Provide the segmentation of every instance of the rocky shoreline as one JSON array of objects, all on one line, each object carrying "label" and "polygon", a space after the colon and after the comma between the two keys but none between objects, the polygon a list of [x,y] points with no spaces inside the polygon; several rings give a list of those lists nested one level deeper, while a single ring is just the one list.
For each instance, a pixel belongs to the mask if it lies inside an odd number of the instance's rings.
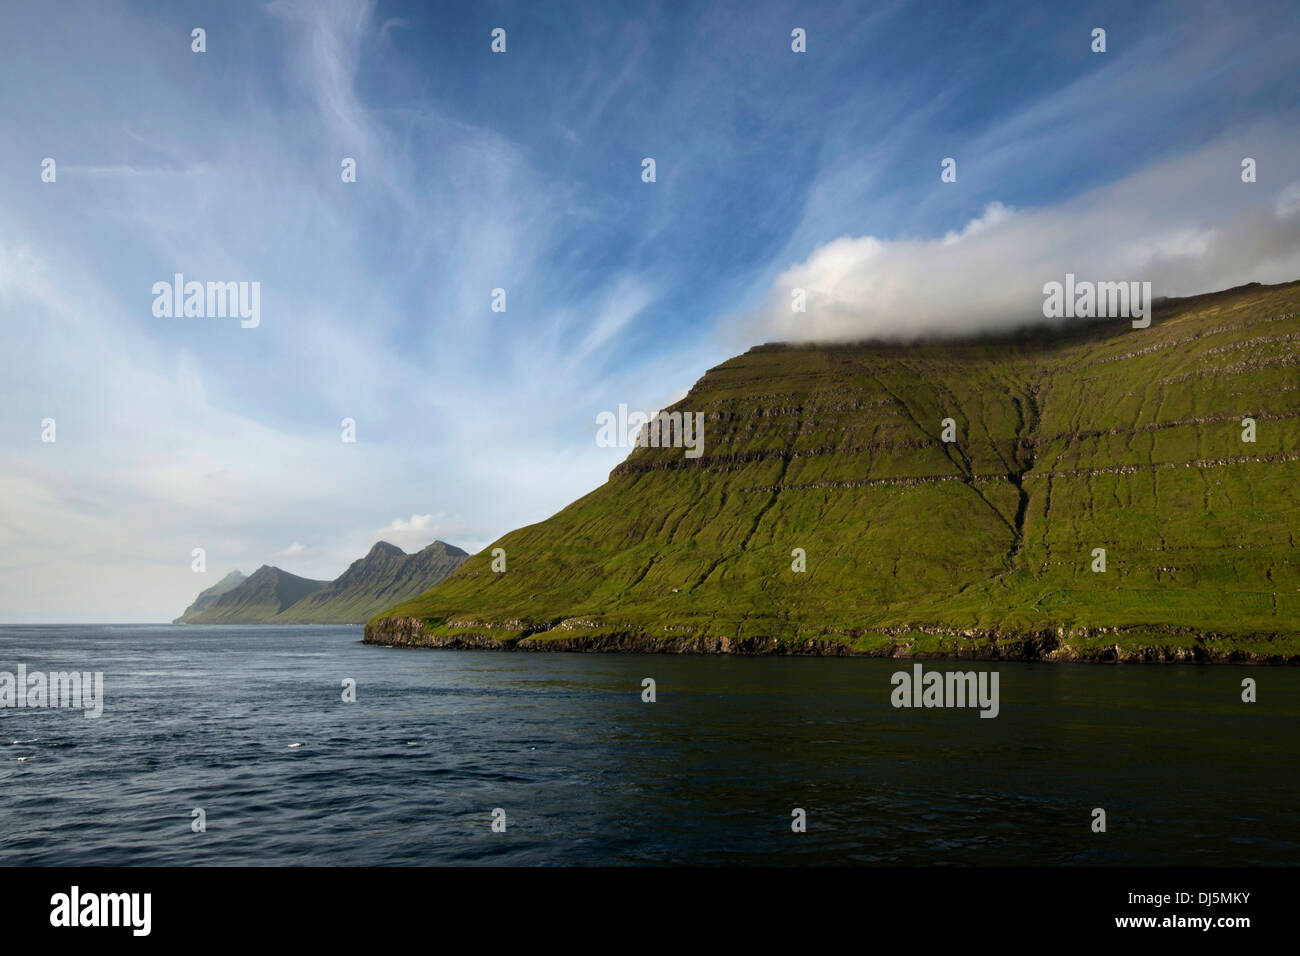
[{"label": "rocky shoreline", "polygon": [[[992,631],[958,631],[938,628],[882,629],[879,633],[894,633],[899,639],[876,648],[861,649],[833,639],[810,639],[795,643],[772,638],[684,635],[655,636],[638,631],[601,630],[593,635],[549,636],[555,630],[535,631],[522,630],[521,636],[498,638],[485,633],[494,626],[459,624],[464,633],[434,634],[420,618],[377,618],[366,624],[362,643],[380,646],[438,649],[591,653],[692,654],[728,654],[742,656],[803,656],[868,657],[905,659],[1006,660],[1054,662],[1133,663],[1281,664],[1300,663],[1300,655],[1279,653],[1264,654],[1233,646],[1236,640],[1228,635],[1196,634],[1191,646],[1163,646],[1145,641],[1123,642],[1123,635],[1107,628],[1066,632],[1064,628],[1025,634],[1008,634]],[[939,636],[938,647],[917,647],[903,635]],[[1190,634],[1171,630],[1171,637]],[[559,630],[575,630],[560,623]]]}]

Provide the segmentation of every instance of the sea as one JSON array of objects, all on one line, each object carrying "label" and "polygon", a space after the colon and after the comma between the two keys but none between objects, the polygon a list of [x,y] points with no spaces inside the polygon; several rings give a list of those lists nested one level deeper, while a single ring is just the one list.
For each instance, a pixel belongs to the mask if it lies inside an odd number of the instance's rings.
[{"label": "sea", "polygon": [[[914,662],[878,659],[550,653],[400,649],[363,645],[358,626],[45,625],[0,627],[0,673],[102,672],[102,715],[73,708],[0,708],[0,865],[233,865],[1176,866],[1295,865],[1300,859],[1300,668],[1260,666],[1102,665],[927,660],[924,670],[997,672],[1000,704],[995,719],[969,707],[895,707],[895,673],[913,673]],[[1243,680],[1254,680],[1254,702],[1243,701]]]}]

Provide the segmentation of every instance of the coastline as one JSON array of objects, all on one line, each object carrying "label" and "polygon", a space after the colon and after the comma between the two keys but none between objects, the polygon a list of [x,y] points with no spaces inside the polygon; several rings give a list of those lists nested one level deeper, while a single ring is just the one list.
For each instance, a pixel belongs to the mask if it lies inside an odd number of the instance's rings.
[{"label": "coastline", "polygon": [[750,656],[868,657],[901,659],[1006,660],[1075,663],[1172,663],[1282,665],[1300,663],[1300,653],[1268,647],[1274,637],[1284,640],[1290,635],[1260,635],[1248,639],[1238,635],[1205,634],[1183,629],[1169,629],[1169,643],[1155,643],[1149,637],[1126,640],[1123,628],[1041,630],[1030,634],[931,628],[891,629],[850,641],[822,638],[787,641],[772,637],[740,637],[696,635],[655,636],[636,629],[625,630],[598,628],[584,635],[555,634],[556,630],[573,631],[573,625],[537,630],[522,629],[499,638],[486,633],[493,625],[456,624],[457,633],[445,633],[449,628],[432,629],[422,618],[378,618],[366,623],[362,643],[377,646],[453,650],[524,651],[566,653],[708,654]]}]

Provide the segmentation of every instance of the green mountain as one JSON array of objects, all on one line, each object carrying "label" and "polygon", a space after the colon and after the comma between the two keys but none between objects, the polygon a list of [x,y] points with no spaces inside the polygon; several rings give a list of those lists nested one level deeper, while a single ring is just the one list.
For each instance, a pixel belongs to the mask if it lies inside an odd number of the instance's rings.
[{"label": "green mountain", "polygon": [[[427,594],[395,606],[366,625],[367,642],[463,647],[759,653],[781,652],[1104,660],[1300,660],[1300,282],[1163,301],[1146,330],[1116,319],[959,342],[757,347],[710,370],[672,410],[705,413],[704,454],[688,459],[681,448],[636,448],[601,486],[545,521],[508,533]],[[794,548],[806,554],[806,572],[792,571]],[[1255,441],[1243,441],[1243,418],[1254,419]],[[490,567],[497,547],[505,551],[504,574]],[[1096,549],[1105,549],[1105,571],[1094,571]],[[953,419],[956,441],[943,441],[947,418]]]},{"label": "green mountain", "polygon": [[284,622],[348,623],[361,624],[387,607],[421,594],[454,572],[469,557],[466,551],[438,540],[414,554],[407,554],[392,544],[381,541],[364,557],[356,561],[337,579],[326,587],[309,595],[278,616]]},{"label": "green mountain", "polygon": [[188,611],[178,620],[182,623],[213,624],[239,624],[267,622],[308,595],[328,586],[329,582],[301,578],[276,567],[263,565],[239,585],[214,598],[204,609],[192,614]]},{"label": "green mountain", "polygon": [[[454,572],[469,555],[460,549],[437,540],[416,554],[407,554],[394,545],[380,541],[364,557],[353,562],[339,578],[332,582],[304,579],[274,567],[264,566],[245,580],[237,571],[203,593],[176,623],[220,624],[251,623],[325,623],[360,624],[386,607],[422,593]],[[236,574],[240,577],[230,587],[224,587]]]},{"label": "green mountain", "polygon": [[236,570],[230,572],[217,583],[201,592],[180,618],[175,619],[172,623],[181,623],[209,607],[216,598],[235,588],[248,578],[240,571]]}]

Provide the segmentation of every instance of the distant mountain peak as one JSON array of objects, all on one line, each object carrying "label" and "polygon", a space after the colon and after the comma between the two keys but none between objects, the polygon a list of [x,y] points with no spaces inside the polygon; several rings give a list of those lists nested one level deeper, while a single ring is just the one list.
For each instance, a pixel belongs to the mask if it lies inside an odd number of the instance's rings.
[{"label": "distant mountain peak", "polygon": [[178,622],[211,623],[362,623],[377,612],[432,588],[457,569],[468,553],[439,540],[411,555],[390,542],[377,541],[365,556],[356,560],[334,581],[318,581],[300,577],[277,567],[263,564],[250,577],[236,571],[202,594]]},{"label": "distant mountain peak", "polygon": [[434,552],[453,556],[458,556],[469,557],[468,552],[439,539],[434,541],[417,553],[422,555],[430,552]]},{"label": "distant mountain peak", "polygon": [[189,617],[197,614],[209,607],[221,596],[235,589],[248,579],[241,571],[236,569],[226,574],[220,581],[201,592],[196,599],[177,621],[181,621]]}]

